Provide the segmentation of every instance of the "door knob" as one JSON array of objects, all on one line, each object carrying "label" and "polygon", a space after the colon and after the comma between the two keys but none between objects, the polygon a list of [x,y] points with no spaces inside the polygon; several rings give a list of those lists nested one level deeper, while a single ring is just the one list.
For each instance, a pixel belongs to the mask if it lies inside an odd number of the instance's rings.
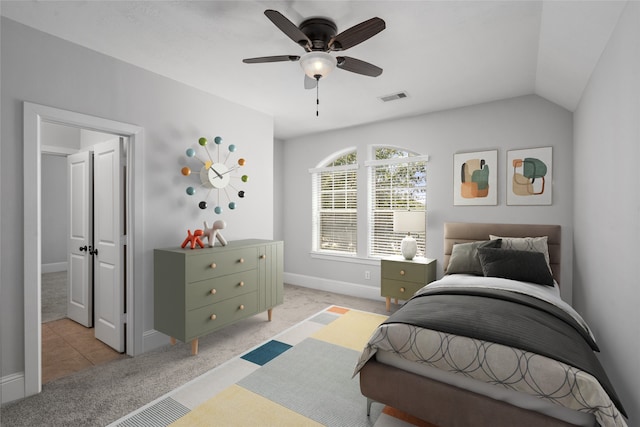
[{"label": "door knob", "polygon": [[87,251],[87,245],[79,247],[79,249],[82,253],[82,251]]},{"label": "door knob", "polygon": [[90,255],[98,255],[98,250],[97,248],[93,249],[92,248],[90,245],[88,251]]}]

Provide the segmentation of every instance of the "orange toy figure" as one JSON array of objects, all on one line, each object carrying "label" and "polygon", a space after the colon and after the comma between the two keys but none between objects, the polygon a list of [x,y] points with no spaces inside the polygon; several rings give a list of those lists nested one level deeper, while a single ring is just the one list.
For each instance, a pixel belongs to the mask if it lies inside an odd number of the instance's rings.
[{"label": "orange toy figure", "polygon": [[191,250],[195,248],[196,244],[200,246],[202,248],[206,247],[205,246],[200,237],[204,234],[203,230],[199,229],[196,229],[192,235],[191,230],[188,230],[188,235],[187,237],[182,244],[181,247],[184,248],[190,243]]}]

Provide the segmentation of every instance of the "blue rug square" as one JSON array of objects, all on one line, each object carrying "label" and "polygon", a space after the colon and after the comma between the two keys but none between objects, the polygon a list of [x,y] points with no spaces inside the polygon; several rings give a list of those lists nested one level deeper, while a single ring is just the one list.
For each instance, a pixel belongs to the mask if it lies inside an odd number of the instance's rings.
[{"label": "blue rug square", "polygon": [[256,364],[262,366],[269,362],[292,347],[291,345],[274,340],[271,340],[263,345],[247,353],[240,358]]}]

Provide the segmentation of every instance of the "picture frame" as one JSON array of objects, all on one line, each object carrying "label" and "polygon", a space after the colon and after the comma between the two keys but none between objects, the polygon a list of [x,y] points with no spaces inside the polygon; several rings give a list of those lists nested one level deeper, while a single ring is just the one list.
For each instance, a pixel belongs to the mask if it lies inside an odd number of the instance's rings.
[{"label": "picture frame", "polygon": [[497,205],[497,150],[488,150],[486,151],[480,151],[454,154],[454,177],[453,182],[454,206],[460,206]]},{"label": "picture frame", "polygon": [[539,148],[511,150],[507,151],[506,184],[507,205],[552,205],[552,184],[553,182],[552,147],[542,147]]}]

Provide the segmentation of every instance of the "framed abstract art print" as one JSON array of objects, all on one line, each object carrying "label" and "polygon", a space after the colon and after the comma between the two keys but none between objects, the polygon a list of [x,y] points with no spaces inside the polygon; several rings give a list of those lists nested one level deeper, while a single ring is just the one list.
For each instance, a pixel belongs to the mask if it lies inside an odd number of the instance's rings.
[{"label": "framed abstract art print", "polygon": [[477,152],[461,153],[454,154],[454,205],[458,206],[463,205],[497,205],[497,150]]}]

